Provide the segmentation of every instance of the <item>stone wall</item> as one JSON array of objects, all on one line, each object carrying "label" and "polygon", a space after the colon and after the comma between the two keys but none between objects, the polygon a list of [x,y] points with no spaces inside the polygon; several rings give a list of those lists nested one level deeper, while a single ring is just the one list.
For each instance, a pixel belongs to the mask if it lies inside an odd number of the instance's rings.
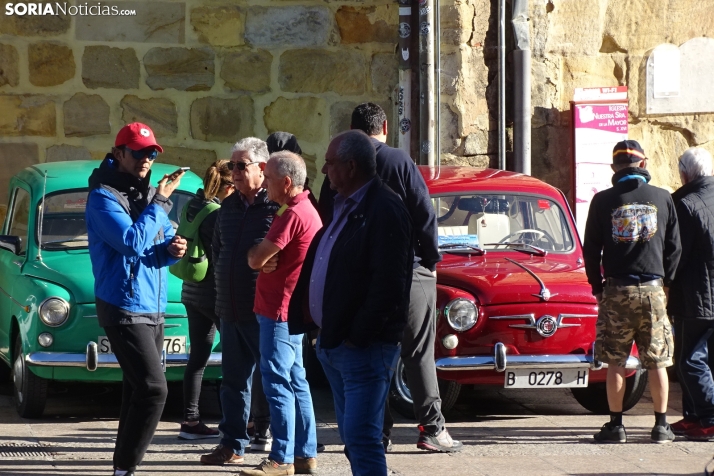
[{"label": "stone wall", "polygon": [[[4,178],[29,163],[104,157],[117,131],[127,122],[142,121],[152,126],[165,151],[158,160],[190,166],[199,174],[216,158],[227,158],[233,142],[249,134],[264,138],[277,129],[297,134],[316,188],[322,180],[319,170],[330,135],[348,127],[350,110],[358,103],[370,99],[383,105],[392,118],[392,91],[397,79],[395,52],[398,12],[397,3],[390,0],[293,0],[220,1],[210,0],[116,2],[123,9],[136,9],[137,16],[4,16],[6,0],[0,0],[0,162]],[[569,192],[571,167],[569,102],[574,88],[625,85],[630,89],[630,138],[641,140],[651,160],[655,184],[677,188],[676,157],[688,146],[701,145],[714,151],[714,114],[647,116],[644,105],[644,64],[653,47],[665,42],[679,44],[698,36],[714,36],[714,3],[689,0],[530,0],[533,100],[533,174]],[[441,4],[441,143],[444,163],[496,164],[496,78],[497,0],[444,0]],[[0,183],[0,203],[6,203],[6,182]],[[513,44],[508,22],[509,49]]]},{"label": "stone wall", "polygon": [[[116,133],[126,122],[139,121],[150,124],[165,151],[157,160],[191,166],[201,177],[206,167],[217,158],[229,158],[231,145],[244,136],[264,137],[279,129],[297,135],[314,185],[318,190],[323,177],[319,172],[331,134],[346,129],[353,106],[370,99],[392,111],[390,95],[397,81],[396,59],[393,54],[397,38],[398,5],[385,0],[369,0],[355,5],[311,0],[292,2],[263,0],[247,2],[203,0],[100,3],[136,11],[136,16],[5,16],[5,0],[0,0],[0,165],[6,178],[29,163],[77,159],[101,159],[109,151]],[[0,204],[7,202],[7,179],[0,183]]]},{"label": "stone wall", "polygon": [[[700,146],[714,152],[714,114],[647,115],[645,104],[645,63],[653,48],[664,42],[679,45],[693,38],[714,35],[714,3],[691,0],[530,0],[530,18],[532,61],[532,169],[534,175],[570,193],[571,177],[570,101],[575,87],[604,87],[626,85],[629,89],[629,137],[640,141],[649,157],[654,184],[676,189],[680,184],[676,163],[678,157],[687,147]],[[496,164],[497,142],[496,130],[497,110],[496,56],[497,52],[497,2],[493,0],[456,0],[442,6],[442,149],[450,163]],[[511,26],[507,22],[509,49],[512,49]],[[512,88],[510,68],[506,88]],[[508,96],[507,105],[510,116],[512,105]]]}]

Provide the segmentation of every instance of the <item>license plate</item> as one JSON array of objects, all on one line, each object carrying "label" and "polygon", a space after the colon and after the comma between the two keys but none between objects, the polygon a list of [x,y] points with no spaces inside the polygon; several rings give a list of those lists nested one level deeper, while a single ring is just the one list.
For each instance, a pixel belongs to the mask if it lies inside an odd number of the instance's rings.
[{"label": "license plate", "polygon": [[[163,347],[167,354],[177,354],[186,353],[186,336],[172,336],[170,337],[165,337],[163,341]],[[98,353],[103,354],[113,354],[109,340],[106,336],[98,336]]]},{"label": "license plate", "polygon": [[552,369],[516,369],[512,370],[506,370],[505,375],[504,388],[553,388],[576,387],[587,387],[589,371],[588,369],[562,369],[558,370]]}]

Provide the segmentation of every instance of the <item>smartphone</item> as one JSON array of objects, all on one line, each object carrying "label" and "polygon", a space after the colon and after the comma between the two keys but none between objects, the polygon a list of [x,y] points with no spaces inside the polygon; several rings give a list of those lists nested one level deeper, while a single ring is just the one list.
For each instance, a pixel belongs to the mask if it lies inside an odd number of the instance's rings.
[{"label": "smartphone", "polygon": [[190,167],[180,167],[180,170],[185,172],[186,171],[190,170]]}]

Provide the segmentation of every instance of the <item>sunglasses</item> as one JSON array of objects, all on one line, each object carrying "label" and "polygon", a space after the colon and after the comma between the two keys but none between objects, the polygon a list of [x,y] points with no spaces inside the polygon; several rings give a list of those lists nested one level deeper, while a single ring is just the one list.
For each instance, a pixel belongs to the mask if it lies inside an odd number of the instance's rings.
[{"label": "sunglasses", "polygon": [[136,151],[131,149],[127,147],[124,147],[124,150],[129,151],[135,160],[141,160],[146,157],[150,162],[156,159],[158,155],[158,151],[154,148],[146,148]]},{"label": "sunglasses", "polygon": [[227,163],[227,168],[232,171],[235,167],[236,168],[241,171],[244,171],[248,165],[260,163],[256,161],[250,162],[235,162],[231,161]]}]

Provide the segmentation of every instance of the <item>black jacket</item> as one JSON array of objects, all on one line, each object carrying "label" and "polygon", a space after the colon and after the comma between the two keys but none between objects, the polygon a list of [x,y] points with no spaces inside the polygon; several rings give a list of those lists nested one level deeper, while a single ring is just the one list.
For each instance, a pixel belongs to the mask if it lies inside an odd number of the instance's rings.
[{"label": "black jacket", "polygon": [[[325,283],[321,337],[321,345],[325,348],[335,348],[346,340],[360,347],[365,347],[375,342],[400,343],[407,319],[413,262],[412,227],[406,208],[398,196],[376,176],[363,199],[351,213],[331,252]],[[291,334],[300,334],[316,327],[309,312],[309,283],[317,247],[328,225],[329,220],[313,239],[304,262],[299,279],[289,305],[288,318]]]},{"label": "black jacket", "polygon": [[267,191],[261,190],[257,195],[253,204],[246,208],[238,191],[224,200],[218,214],[213,236],[212,253],[216,286],[216,301],[215,305],[216,315],[221,319],[228,322],[243,321],[256,319],[253,311],[256,283],[259,271],[253,269],[248,265],[247,254],[249,249],[260,242],[266,236],[279,205],[267,199]]},{"label": "black jacket", "polygon": [[708,176],[699,178],[683,186],[672,195],[678,217],[682,252],[675,279],[670,290],[668,305],[668,312],[675,317],[709,319],[714,319],[714,177]]},{"label": "black jacket", "polygon": [[[192,305],[198,307],[203,307],[210,303],[214,303],[216,295],[215,286],[213,258],[212,253],[212,240],[219,210],[216,210],[205,217],[198,230],[200,239],[204,249],[208,263],[208,267],[205,278],[202,281],[195,283],[184,281],[182,287],[181,299],[182,303]],[[210,201],[206,200],[203,189],[197,190],[197,196],[187,203],[186,219],[191,223],[198,213],[209,203],[221,203],[217,197]]]},{"label": "black jacket", "polygon": [[[436,270],[436,265],[442,259],[438,249],[437,222],[434,208],[431,202],[428,189],[423,178],[416,165],[405,151],[391,147],[371,137],[376,150],[376,171],[381,180],[400,196],[406,206],[413,224],[414,262],[414,267],[421,265],[432,271]],[[318,210],[324,223],[332,219],[333,201],[336,192],[331,190],[329,179],[326,175],[321,189]]]},{"label": "black jacket", "polygon": [[668,287],[674,278],[681,251],[677,218],[672,197],[663,189],[649,185],[650,175],[644,168],[626,168],[614,174],[612,179],[613,187],[597,193],[591,202],[587,219],[583,249],[586,273],[594,295],[603,291],[603,277],[600,266],[602,261],[604,277],[622,278],[630,276],[661,276]]}]

